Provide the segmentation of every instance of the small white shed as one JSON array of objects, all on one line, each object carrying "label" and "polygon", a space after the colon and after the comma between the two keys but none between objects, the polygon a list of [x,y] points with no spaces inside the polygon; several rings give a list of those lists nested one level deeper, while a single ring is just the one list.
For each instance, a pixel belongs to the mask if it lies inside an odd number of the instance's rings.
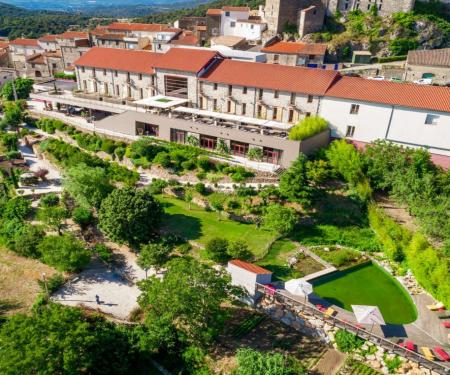
[{"label": "small white shed", "polygon": [[256,295],[256,283],[263,284],[270,284],[272,277],[272,272],[264,268],[254,264],[239,260],[232,260],[228,262],[227,270],[231,276],[232,282],[233,285],[240,286],[244,288],[247,291],[250,298],[246,298],[245,301],[248,302],[253,303]]}]

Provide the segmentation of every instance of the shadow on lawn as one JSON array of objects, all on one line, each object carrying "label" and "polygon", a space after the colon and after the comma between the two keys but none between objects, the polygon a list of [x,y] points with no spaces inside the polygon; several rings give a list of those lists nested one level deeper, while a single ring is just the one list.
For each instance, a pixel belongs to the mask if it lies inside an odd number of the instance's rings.
[{"label": "shadow on lawn", "polygon": [[21,304],[19,303],[2,300],[0,300],[0,320],[7,312],[21,307]]},{"label": "shadow on lawn", "polygon": [[[175,233],[187,241],[191,240],[195,240],[201,237],[203,234],[201,226],[201,220],[195,217],[182,214],[170,214],[165,212],[162,219],[162,224],[165,229],[172,233]],[[162,207],[165,209],[174,205],[168,202],[161,202]]]}]

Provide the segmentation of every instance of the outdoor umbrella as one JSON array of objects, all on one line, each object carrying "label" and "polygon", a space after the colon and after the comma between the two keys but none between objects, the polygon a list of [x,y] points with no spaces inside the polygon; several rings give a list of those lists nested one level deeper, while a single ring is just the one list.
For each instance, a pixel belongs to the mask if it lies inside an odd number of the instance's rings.
[{"label": "outdoor umbrella", "polygon": [[307,295],[311,294],[313,291],[313,285],[305,280],[303,279],[294,279],[287,281],[285,284],[285,290],[286,290],[292,294],[297,295],[304,295],[306,300]]},{"label": "outdoor umbrella", "polygon": [[382,315],[378,307],[377,306],[357,305],[351,305],[357,321],[358,323],[367,324],[372,324],[371,333],[374,325],[375,324],[385,325],[386,324]]}]

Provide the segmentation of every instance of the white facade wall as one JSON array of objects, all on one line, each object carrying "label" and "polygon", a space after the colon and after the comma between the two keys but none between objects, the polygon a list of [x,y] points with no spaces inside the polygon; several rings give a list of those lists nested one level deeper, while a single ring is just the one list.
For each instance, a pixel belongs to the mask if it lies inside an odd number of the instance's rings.
[{"label": "white facade wall", "polygon": [[271,282],[272,274],[256,274],[252,272],[246,270],[231,263],[228,263],[227,270],[231,277],[231,281],[232,285],[243,287],[248,293],[250,297],[251,302],[255,296],[256,292],[256,283],[264,284],[268,284]]},{"label": "white facade wall", "polygon": [[[355,126],[353,135],[346,138],[355,141],[369,143],[381,139],[411,147],[424,147],[434,154],[450,156],[450,113],[445,113],[379,104],[331,98],[324,98],[320,105],[319,114],[330,123],[332,137],[339,138],[346,137],[348,126]],[[425,124],[427,115],[440,116],[435,119],[436,124]],[[359,105],[358,114],[350,114],[352,104]]]},{"label": "white facade wall", "polygon": [[39,43],[40,48],[46,51],[54,51],[58,49],[58,45],[56,41],[42,41],[38,40],[38,45]]},{"label": "white facade wall", "polygon": [[249,11],[222,11],[221,18],[220,35],[235,35],[237,26],[237,20],[248,19],[249,17]]},{"label": "white facade wall", "polygon": [[[128,72],[118,71],[116,76],[115,70],[106,69],[106,75],[104,69],[95,69],[95,79],[93,76],[93,69],[85,66],[84,73],[82,67],[77,67],[77,81],[79,90],[84,91],[87,93],[97,93],[101,95],[106,95],[118,98],[127,98],[131,97],[135,100],[139,100],[143,98],[154,96],[153,76],[147,74],[129,73],[130,84],[127,83],[128,79]],[[119,91],[119,95],[117,95],[117,90]],[[97,91],[94,90],[96,86]],[[85,81],[86,83],[86,90],[85,87]]]},{"label": "white facade wall", "polygon": [[246,39],[251,41],[255,41],[260,40],[262,36],[262,32],[267,28],[267,25],[263,23],[238,22],[237,22],[234,28],[234,34],[230,34],[232,35],[242,37]]}]

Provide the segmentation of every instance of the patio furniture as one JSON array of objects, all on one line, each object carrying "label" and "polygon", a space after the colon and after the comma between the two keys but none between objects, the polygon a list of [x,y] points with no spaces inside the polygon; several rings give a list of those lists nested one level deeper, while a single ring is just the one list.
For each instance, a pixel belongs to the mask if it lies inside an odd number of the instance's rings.
[{"label": "patio furniture", "polygon": [[315,307],[322,312],[324,312],[326,309],[323,305],[319,304],[316,304]]},{"label": "patio furniture", "polygon": [[329,307],[324,313],[326,315],[331,317],[333,316],[337,313],[336,310],[332,309],[334,308]]},{"label": "patio furniture", "polygon": [[265,286],[264,284],[264,290],[265,294],[272,296],[274,295],[276,291],[276,287],[274,285],[270,284],[266,284]]},{"label": "patio furniture", "polygon": [[443,322],[442,325],[446,328],[450,328],[450,322]]},{"label": "patio furniture", "polygon": [[450,356],[443,348],[439,347],[435,347],[433,350],[437,357],[442,361],[448,361],[450,360]]},{"label": "patio furniture", "polygon": [[420,348],[425,358],[431,361],[434,361],[435,359],[435,357],[432,352],[428,347],[422,347]]},{"label": "patio furniture", "polygon": [[444,304],[441,302],[436,303],[431,305],[428,305],[426,306],[428,310],[435,311],[440,310],[445,308]]}]

